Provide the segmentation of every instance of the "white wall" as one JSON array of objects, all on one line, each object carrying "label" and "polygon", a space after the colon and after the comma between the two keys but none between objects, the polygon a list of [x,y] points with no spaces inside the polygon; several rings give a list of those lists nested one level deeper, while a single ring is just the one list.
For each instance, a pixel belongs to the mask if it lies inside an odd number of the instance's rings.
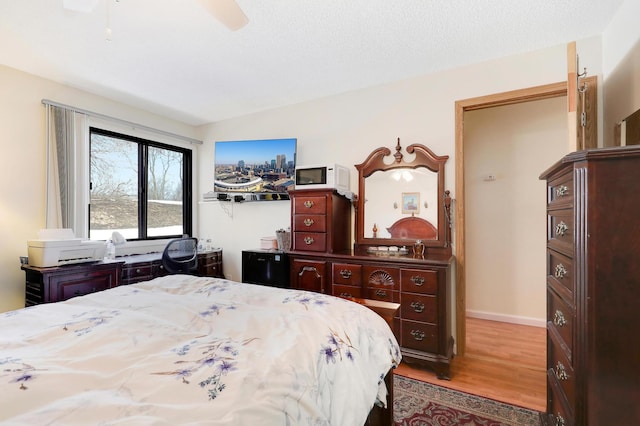
[{"label": "white wall", "polygon": [[640,2],[636,0],[626,0],[605,30],[602,35],[603,51],[603,61],[604,99],[603,103],[604,115],[604,144],[608,146],[613,144],[614,126],[640,108],[640,26],[637,21],[640,14]]},{"label": "white wall", "polygon": [[[495,320],[507,318],[512,322],[544,326],[546,314],[546,183],[537,177],[568,152],[566,96],[555,98],[473,111],[465,113],[465,156],[466,290],[467,315]],[[496,180],[486,180],[490,174]]]},{"label": "white wall", "polygon": [[[198,129],[59,84],[0,66],[0,142],[7,158],[5,168],[0,171],[0,221],[4,238],[0,250],[2,277],[0,284],[0,311],[21,307],[24,299],[24,275],[19,268],[18,257],[26,252],[26,242],[44,225],[44,109],[40,103],[43,98],[196,138],[204,138],[205,143],[193,157],[197,167],[195,191],[198,196],[210,189],[213,178],[213,141],[218,140],[289,137],[298,137],[298,158],[301,163],[331,161],[350,166],[352,171],[352,189],[356,190],[354,164],[362,162],[371,150],[381,146],[392,147],[399,136],[403,145],[422,143],[432,148],[436,154],[451,156],[446,170],[447,188],[454,192],[454,102],[458,100],[566,80],[566,45],[561,45],[542,50],[327,98],[208,125]],[[240,253],[243,248],[257,248],[261,236],[273,235],[274,231],[289,224],[290,203],[283,201],[234,205],[230,215],[216,202],[200,203],[196,213],[196,236],[213,238],[215,245],[224,248],[224,271],[235,279],[240,279]],[[587,56],[594,43],[588,41],[581,53]]]},{"label": "white wall", "polygon": [[[412,143],[427,144],[437,155],[449,155],[446,171],[446,185],[455,199],[455,154],[454,103],[458,100],[545,84],[554,83],[566,80],[566,45],[556,47],[408,80],[272,110],[205,126],[203,130],[205,145],[201,151],[200,166],[200,188],[210,188],[213,180],[214,140],[290,137],[298,138],[298,163],[336,162],[352,168],[352,191],[357,191],[356,171],[354,165],[362,162],[372,150],[381,146],[392,148],[399,136],[404,147]],[[240,276],[241,266],[240,251],[244,249],[257,248],[261,236],[274,235],[275,230],[289,224],[290,203],[278,201],[266,203],[250,203],[234,206],[234,213],[231,218],[216,202],[202,203],[200,211],[200,234],[212,236],[215,244],[224,248],[224,263],[225,273],[235,279]],[[587,41],[585,50],[595,44]]]},{"label": "white wall", "polygon": [[[45,175],[45,109],[40,100],[47,99],[134,122],[155,128],[195,138],[200,136],[197,130],[192,127],[87,93],[0,65],[0,145],[3,155],[3,166],[0,171],[0,312],[24,307],[25,275],[20,269],[19,256],[27,254],[27,240],[36,238],[38,230],[44,227]],[[197,153],[193,159],[197,164]]]}]

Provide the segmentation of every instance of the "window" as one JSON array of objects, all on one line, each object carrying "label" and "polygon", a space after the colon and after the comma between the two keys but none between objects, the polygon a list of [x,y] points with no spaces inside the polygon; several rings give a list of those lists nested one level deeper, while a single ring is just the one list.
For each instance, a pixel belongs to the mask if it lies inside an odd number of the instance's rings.
[{"label": "window", "polygon": [[191,154],[190,150],[91,127],[90,132],[90,185],[89,238],[95,240],[109,239],[113,231],[118,231],[128,240],[178,237],[184,234],[192,234],[192,220],[191,183],[192,179]]}]

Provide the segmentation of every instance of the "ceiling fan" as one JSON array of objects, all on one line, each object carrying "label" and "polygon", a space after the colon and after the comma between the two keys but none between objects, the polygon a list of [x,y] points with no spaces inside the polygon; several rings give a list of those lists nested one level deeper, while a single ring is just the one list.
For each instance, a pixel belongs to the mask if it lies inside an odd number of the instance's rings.
[{"label": "ceiling fan", "polygon": [[[248,19],[235,0],[199,0],[203,7],[220,22],[232,31],[236,31],[247,25]],[[93,11],[97,5],[98,0],[63,0],[63,8],[69,10],[78,12],[89,13]]]},{"label": "ceiling fan", "polygon": [[235,0],[200,0],[204,7],[217,19],[228,28],[232,31],[236,31],[242,28],[248,23],[248,19]]}]

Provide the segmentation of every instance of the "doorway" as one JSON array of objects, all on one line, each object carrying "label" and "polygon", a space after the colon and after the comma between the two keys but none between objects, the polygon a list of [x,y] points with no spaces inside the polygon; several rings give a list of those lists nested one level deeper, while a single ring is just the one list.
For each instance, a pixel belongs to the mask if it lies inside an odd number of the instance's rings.
[{"label": "doorway", "polygon": [[455,162],[456,186],[455,221],[456,265],[456,337],[457,355],[464,355],[466,346],[467,279],[466,274],[467,260],[465,206],[465,113],[476,110],[558,97],[567,95],[567,82],[563,82],[554,84],[530,88],[458,101],[455,105],[456,112],[455,116],[456,122],[456,158]]}]

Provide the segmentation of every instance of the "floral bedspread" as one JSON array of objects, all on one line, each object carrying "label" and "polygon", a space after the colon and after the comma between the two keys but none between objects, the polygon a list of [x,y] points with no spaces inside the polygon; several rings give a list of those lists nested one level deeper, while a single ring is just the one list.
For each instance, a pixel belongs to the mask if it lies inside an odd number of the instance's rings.
[{"label": "floral bedspread", "polygon": [[36,306],[0,314],[0,423],[33,425],[67,424],[330,425],[362,425],[377,399],[384,400],[384,385],[381,381],[386,372],[400,361],[399,346],[385,321],[369,309],[352,302],[320,294],[238,283],[221,279],[174,275],[71,299],[65,302]]}]

